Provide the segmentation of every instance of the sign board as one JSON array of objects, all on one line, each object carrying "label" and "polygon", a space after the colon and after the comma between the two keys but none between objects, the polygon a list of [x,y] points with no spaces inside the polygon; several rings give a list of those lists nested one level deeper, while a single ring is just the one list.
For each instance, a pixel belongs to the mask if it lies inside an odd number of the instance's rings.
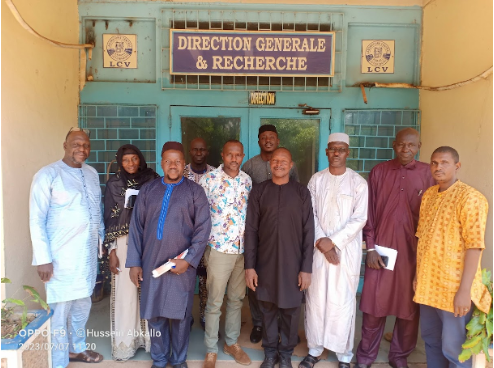
[{"label": "sign board", "polygon": [[271,32],[249,31],[223,31],[170,29],[170,74],[205,75],[226,75],[247,76],[251,75],[280,76],[298,76],[302,77],[313,76],[329,77],[334,76],[334,62],[335,32]]},{"label": "sign board", "polygon": [[136,35],[110,34],[103,34],[103,46],[104,50],[103,55],[103,68],[137,69],[137,39]]},{"label": "sign board", "polygon": [[368,74],[394,74],[395,40],[362,40],[361,73]]},{"label": "sign board", "polygon": [[275,105],[276,101],[276,92],[272,91],[250,91],[249,94],[249,105]]}]

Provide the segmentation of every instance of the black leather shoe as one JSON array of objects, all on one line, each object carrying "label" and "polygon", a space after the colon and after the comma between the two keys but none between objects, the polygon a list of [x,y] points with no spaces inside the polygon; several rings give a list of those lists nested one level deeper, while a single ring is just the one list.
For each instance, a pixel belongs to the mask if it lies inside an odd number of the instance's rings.
[{"label": "black leather shoe", "polygon": [[250,335],[250,339],[251,343],[255,343],[253,344],[260,342],[262,338],[263,328],[260,326],[254,326],[252,330]]},{"label": "black leather shoe", "polygon": [[298,368],[313,368],[316,363],[320,361],[319,360],[318,357],[315,357],[309,354],[300,362]]},{"label": "black leather shoe", "polygon": [[173,368],[188,368],[188,366],[186,362],[184,362],[176,365],[172,365]]},{"label": "black leather shoe", "polygon": [[279,363],[279,368],[292,368],[291,356],[280,356]]},{"label": "black leather shoe", "polygon": [[278,356],[274,356],[276,357],[265,357],[261,365],[260,364],[260,368],[274,368],[276,364],[277,364],[279,360]]},{"label": "black leather shoe", "polygon": [[351,368],[350,363],[343,362],[339,362],[338,364],[338,368]]}]

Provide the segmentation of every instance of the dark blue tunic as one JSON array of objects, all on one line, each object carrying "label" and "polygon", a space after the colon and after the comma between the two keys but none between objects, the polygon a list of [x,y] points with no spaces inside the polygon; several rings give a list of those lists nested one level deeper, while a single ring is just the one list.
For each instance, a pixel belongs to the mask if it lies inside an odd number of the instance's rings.
[{"label": "dark blue tunic", "polygon": [[[148,319],[159,317],[175,319],[181,319],[192,314],[193,293],[195,286],[196,268],[204,252],[211,229],[210,213],[205,192],[201,186],[185,178],[178,184],[170,186],[166,184],[159,178],[143,186],[137,198],[130,225],[126,267],[142,267],[143,273],[140,307],[141,318]],[[190,265],[185,273],[178,275],[168,272],[157,278],[152,278],[152,271],[187,249],[188,253],[185,259]]]}]

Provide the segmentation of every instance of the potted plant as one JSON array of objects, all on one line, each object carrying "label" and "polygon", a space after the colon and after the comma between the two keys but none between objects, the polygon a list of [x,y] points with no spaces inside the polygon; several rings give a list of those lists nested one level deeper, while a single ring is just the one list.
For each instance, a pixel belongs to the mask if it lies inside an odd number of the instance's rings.
[{"label": "potted plant", "polygon": [[[474,363],[473,367],[485,367],[485,361],[491,362],[490,353],[492,353],[493,331],[493,304],[491,299],[491,304],[489,313],[481,312],[475,305],[470,322],[466,325],[467,333],[466,340],[462,346],[463,350],[459,356],[460,363],[470,359],[473,355]],[[483,269],[482,272],[482,283],[488,288],[492,300],[493,292],[493,285],[490,271]]]},{"label": "potted plant", "polygon": [[[31,286],[23,285],[23,289],[26,293],[23,299],[14,298],[17,293],[17,291],[9,298],[2,300],[1,317],[2,331],[1,335],[2,362],[2,366],[25,368],[31,367],[42,368],[51,368],[51,341],[50,318],[53,313],[47,304],[40,296],[38,292]],[[26,302],[29,298],[40,305],[42,309],[38,310],[28,310]],[[0,283],[12,283],[8,278],[2,278]]]}]

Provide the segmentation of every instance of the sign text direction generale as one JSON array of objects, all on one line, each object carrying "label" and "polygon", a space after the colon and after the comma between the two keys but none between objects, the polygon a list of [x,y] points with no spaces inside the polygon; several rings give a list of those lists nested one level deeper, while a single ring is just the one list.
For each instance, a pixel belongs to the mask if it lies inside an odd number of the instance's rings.
[{"label": "sign text direction generale", "polygon": [[329,77],[334,75],[334,32],[269,32],[247,31],[217,31],[181,30],[171,29],[170,34],[171,43],[170,50],[170,74],[206,75],[236,75],[240,76],[253,75],[292,76],[324,76]]}]

